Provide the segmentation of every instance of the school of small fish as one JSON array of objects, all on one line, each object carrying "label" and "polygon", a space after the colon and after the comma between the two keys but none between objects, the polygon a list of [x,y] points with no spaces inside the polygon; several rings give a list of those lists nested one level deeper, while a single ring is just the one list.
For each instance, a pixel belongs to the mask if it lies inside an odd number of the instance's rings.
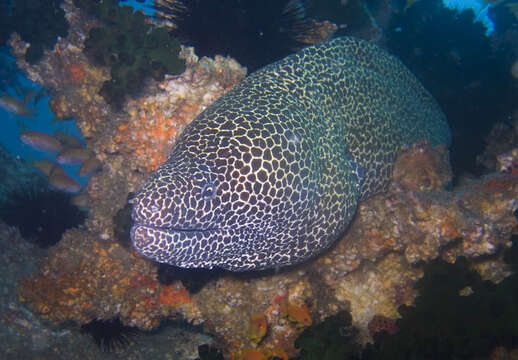
[{"label": "school of small fish", "polygon": [[100,169],[101,163],[95,156],[91,150],[84,146],[81,140],[69,134],[63,132],[57,131],[52,134],[36,131],[25,131],[20,134],[20,139],[24,144],[28,145],[37,150],[45,152],[55,155],[55,161],[47,160],[42,160],[34,162],[34,166],[47,176],[51,188],[68,193],[78,193],[81,189],[81,185],[73,178],[67,174],[61,165],[81,165],[78,174],[82,177],[90,176]]}]

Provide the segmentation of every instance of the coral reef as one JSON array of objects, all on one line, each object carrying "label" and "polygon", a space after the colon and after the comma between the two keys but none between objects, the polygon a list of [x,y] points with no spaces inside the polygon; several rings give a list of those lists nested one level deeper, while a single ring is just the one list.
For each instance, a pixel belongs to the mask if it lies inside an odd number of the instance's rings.
[{"label": "coral reef", "polygon": [[0,44],[4,44],[7,40],[10,34],[14,32],[18,34],[22,40],[28,43],[28,47],[25,54],[25,60],[32,64],[38,62],[42,57],[45,49],[51,50],[56,43],[58,36],[65,37],[68,31],[68,24],[65,19],[65,14],[63,10],[60,6],[63,0],[15,0],[10,3],[6,1],[1,7],[2,14],[0,24]]},{"label": "coral reef", "polygon": [[156,279],[156,268],[123,248],[118,243],[104,241],[89,233],[78,230],[68,230],[58,244],[50,250],[49,255],[42,265],[42,272],[37,276],[25,279],[20,283],[19,294],[24,301],[30,301],[32,308],[44,318],[55,321],[74,320],[79,323],[84,324],[96,319],[110,319],[119,316],[123,323],[143,329],[151,329],[158,326],[162,318],[176,318],[180,314],[186,319],[195,321],[198,316],[198,310],[179,281],[163,287]]},{"label": "coral reef", "polygon": [[191,49],[184,50],[184,55],[188,60],[188,68],[182,75],[168,78],[158,86],[162,91],[157,94],[129,101],[126,108],[130,118],[118,126],[108,146],[133,154],[132,159],[135,168],[146,172],[154,170],[165,160],[175,140],[189,122],[209,105],[218,97],[229,90],[244,77],[246,73],[242,67],[230,58],[225,58],[218,56],[213,60],[209,58],[198,59]]},{"label": "coral reef", "polygon": [[[423,263],[440,257],[452,264],[459,255],[468,258],[485,279],[502,280],[508,273],[499,256],[518,225],[513,213],[518,207],[518,175],[511,173],[495,173],[447,191],[443,188],[450,183],[446,152],[444,148],[431,149],[425,144],[417,144],[402,154],[394,172],[394,180],[388,192],[360,204],[355,221],[341,240],[325,254],[305,264],[279,271],[240,274],[222,273],[189,293],[173,271],[162,284],[159,280],[157,266],[140,257],[126,243],[127,211],[120,213],[149,172],[165,159],[170,148],[183,129],[198,113],[242,79],[247,72],[231,58],[197,58],[191,48],[183,48],[182,56],[186,61],[186,72],[148,85],[139,99],[131,99],[115,112],[98,94],[103,82],[109,79],[108,69],[91,63],[82,51],[86,35],[95,24],[93,20],[81,21],[82,11],[66,0],[63,7],[71,27],[67,38],[59,40],[54,51],[46,53],[40,63],[31,66],[24,60],[25,46],[21,39],[11,38],[11,44],[19,66],[32,79],[50,88],[53,94],[53,110],[63,119],[73,116],[88,145],[102,164],[102,170],[92,176],[83,194],[90,209],[85,228],[67,231],[60,242],[50,250],[39,271],[19,283],[18,294],[41,317],[55,323],[74,322],[83,325],[93,320],[119,318],[123,325],[151,329],[168,319],[180,319],[199,324],[215,337],[215,345],[236,358],[296,357],[295,339],[310,326],[344,310],[351,310],[352,324],[358,327],[358,337],[364,341],[371,337],[368,325],[375,316],[393,319],[398,317],[398,306],[412,304],[417,294],[412,284],[423,275]],[[380,322],[375,329],[387,328],[388,322]]]},{"label": "coral reef", "polygon": [[[361,350],[358,330],[352,326],[352,319],[349,313],[344,311],[325,319],[320,323],[305,330],[295,341],[295,346],[301,350],[298,359],[327,359],[331,360],[354,359],[466,359],[478,359],[491,354],[491,359],[508,357],[502,356],[515,346],[518,335],[514,324],[518,315],[515,308],[518,282],[518,278],[515,273],[497,283],[482,280],[480,274],[471,267],[464,257],[460,257],[452,265],[442,260],[435,260],[424,265],[424,276],[416,282],[415,287],[419,294],[411,306],[403,305],[399,307],[400,319],[390,319],[380,315],[374,316],[368,326],[374,341]],[[517,269],[518,264],[518,246],[514,245],[503,253],[507,268]]]},{"label": "coral reef", "polygon": [[[484,167],[485,171],[490,172],[504,170],[504,169],[499,168],[499,164],[498,157],[503,154],[512,151],[518,144],[518,135],[514,124],[512,125],[502,122],[498,122],[493,127],[485,139],[485,151],[477,157],[477,162]],[[512,163],[508,165],[512,167]]]},{"label": "coral reef", "polygon": [[483,166],[486,172],[501,171],[517,174],[518,168],[518,110],[515,110],[509,119],[512,123],[503,122],[499,122],[495,124],[488,135],[485,140],[486,145],[483,153],[477,157],[477,161]]},{"label": "coral reef", "polygon": [[25,359],[92,360],[104,358],[117,359],[125,359],[143,356],[150,359],[193,358],[197,353],[197,345],[211,340],[190,328],[168,325],[152,335],[145,332],[139,332],[137,344],[132,343],[126,348],[111,354],[103,354],[96,344],[81,333],[78,326],[70,323],[57,326],[43,320],[28,309],[18,298],[17,289],[19,280],[38,270],[40,262],[46,256],[47,251],[22,238],[18,230],[0,222],[0,270],[2,274],[0,281],[0,332],[1,340],[0,359]]}]

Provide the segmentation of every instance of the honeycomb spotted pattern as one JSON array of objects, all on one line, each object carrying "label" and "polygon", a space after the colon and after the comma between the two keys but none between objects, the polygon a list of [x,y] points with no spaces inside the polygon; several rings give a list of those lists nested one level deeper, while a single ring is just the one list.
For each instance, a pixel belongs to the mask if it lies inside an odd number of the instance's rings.
[{"label": "honeycomb spotted pattern", "polygon": [[434,100],[402,63],[375,45],[361,40],[345,37],[306,48],[252,74],[199,115],[183,132],[165,163],[154,172],[136,195],[133,205],[133,224],[131,235],[134,247],[143,255],[157,261],[183,267],[223,268],[235,271],[271,268],[298,263],[318,254],[331,245],[345,231],[355,212],[358,201],[387,188],[396,156],[401,149],[419,141],[428,141],[433,145],[450,142],[450,133],[445,117]]}]

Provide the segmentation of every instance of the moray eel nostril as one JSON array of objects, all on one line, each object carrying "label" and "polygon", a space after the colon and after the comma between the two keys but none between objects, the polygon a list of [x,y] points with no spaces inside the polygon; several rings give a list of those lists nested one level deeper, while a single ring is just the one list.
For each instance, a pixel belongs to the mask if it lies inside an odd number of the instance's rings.
[{"label": "moray eel nostril", "polygon": [[400,150],[416,142],[427,141],[433,145],[450,143],[450,134],[446,119],[436,102],[401,62],[375,45],[358,39],[344,37],[304,49],[252,74],[199,115],[183,132],[167,159],[141,188],[133,203],[134,225],[131,234],[134,246],[143,255],[157,261],[181,267],[223,268],[235,271],[270,268],[299,263],[322,252],[341,236],[353,217],[358,203],[371,195],[385,190],[389,183],[394,161]]}]

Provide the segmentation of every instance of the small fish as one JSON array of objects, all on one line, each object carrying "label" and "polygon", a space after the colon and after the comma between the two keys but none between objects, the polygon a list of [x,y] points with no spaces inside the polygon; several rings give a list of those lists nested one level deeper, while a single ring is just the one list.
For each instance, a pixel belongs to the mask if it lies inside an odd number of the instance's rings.
[{"label": "small fish", "polygon": [[61,191],[69,193],[78,193],[81,189],[81,185],[74,179],[67,175],[61,167],[56,166],[50,174],[48,180],[51,188]]},{"label": "small fish", "polygon": [[94,156],[92,156],[89,158],[84,162],[79,170],[79,176],[88,176],[96,172],[101,166],[101,162]]},{"label": "small fish", "polygon": [[57,164],[51,161],[47,160],[41,160],[33,162],[33,166],[34,166],[45,174],[45,175],[49,176],[51,172]]},{"label": "small fish", "polygon": [[26,103],[23,102],[13,97],[5,95],[7,96],[0,96],[0,107],[11,113],[16,115],[23,116],[31,117],[34,115],[34,111],[27,108]]},{"label": "small fish", "polygon": [[56,155],[56,159],[58,163],[63,164],[80,164],[84,162],[89,159],[92,155],[90,150],[86,148],[65,148]]},{"label": "small fish", "polygon": [[57,130],[53,132],[53,136],[57,138],[63,145],[64,147],[79,148],[84,147],[84,143],[79,138],[75,136],[59,130]]},{"label": "small fish", "polygon": [[54,152],[61,151],[62,147],[61,143],[53,136],[49,134],[43,132],[33,131],[27,131],[20,134],[20,138],[23,143],[32,147],[38,150]]}]

